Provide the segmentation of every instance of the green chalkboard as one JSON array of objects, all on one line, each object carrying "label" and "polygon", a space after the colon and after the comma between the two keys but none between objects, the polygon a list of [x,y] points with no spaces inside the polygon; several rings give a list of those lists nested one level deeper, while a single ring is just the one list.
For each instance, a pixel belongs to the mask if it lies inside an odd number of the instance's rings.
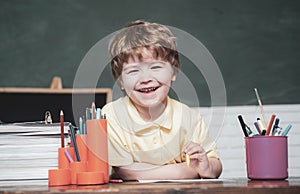
[{"label": "green chalkboard", "polygon": [[[223,78],[226,91],[226,105],[244,105],[257,104],[253,88],[258,88],[263,104],[293,104],[300,103],[300,64],[300,0],[233,0],[225,1],[209,0],[163,0],[121,0],[0,0],[0,87],[48,87],[53,76],[60,76],[63,82],[63,86],[67,88],[73,87],[75,77],[82,60],[93,46],[102,39],[120,29],[128,22],[139,19],[160,23],[180,29],[190,34],[207,48],[218,65]],[[195,102],[188,91],[178,97],[176,91],[172,91],[172,95],[191,106],[201,106],[224,105],[218,102],[212,103],[211,90],[206,77],[187,56],[181,53],[182,73],[188,78],[195,90],[199,102]],[[97,87],[114,87],[114,82],[110,74],[109,66],[105,63],[99,61],[99,65],[105,66],[97,82]],[[93,87],[93,84],[83,81],[81,87]],[[186,90],[185,84],[175,83]]]},{"label": "green chalkboard", "polygon": [[28,122],[35,121],[45,121],[45,113],[50,111],[52,122],[59,123],[60,110],[64,112],[64,120],[78,126],[79,120],[79,116],[85,118],[86,108],[91,107],[93,101],[98,108],[102,108],[107,103],[111,101],[111,90],[106,88],[94,90],[95,89],[79,89],[75,90],[71,89],[59,89],[37,88],[0,88],[0,123]]}]

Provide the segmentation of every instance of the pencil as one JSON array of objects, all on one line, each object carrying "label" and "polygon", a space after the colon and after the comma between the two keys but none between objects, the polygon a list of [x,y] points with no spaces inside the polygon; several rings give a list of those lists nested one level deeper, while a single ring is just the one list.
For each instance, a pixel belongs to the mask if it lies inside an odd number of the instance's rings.
[{"label": "pencil", "polygon": [[74,149],[76,157],[76,161],[80,162],[80,158],[77,145],[75,136],[75,132],[73,127],[71,123],[69,125],[70,131],[72,142]]},{"label": "pencil", "polygon": [[60,121],[61,135],[61,147],[64,148],[64,114],[62,110],[60,112]]},{"label": "pencil", "polygon": [[254,88],[256,95],[259,105],[262,116],[266,127],[267,125],[268,127],[267,121],[263,107],[263,106],[258,93],[257,88]]},{"label": "pencil", "polygon": [[186,155],[186,163],[189,168],[190,164],[190,155],[186,153],[185,157]]}]

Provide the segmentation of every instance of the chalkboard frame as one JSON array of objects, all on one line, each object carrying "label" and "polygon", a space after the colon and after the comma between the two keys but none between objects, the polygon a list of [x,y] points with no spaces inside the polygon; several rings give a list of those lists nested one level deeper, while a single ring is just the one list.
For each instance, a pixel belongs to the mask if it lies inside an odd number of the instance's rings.
[{"label": "chalkboard frame", "polygon": [[[2,123],[28,122],[37,121],[44,121],[44,113],[50,110],[53,122],[59,122],[59,116],[60,110],[64,110],[65,120],[66,122],[70,122],[76,125],[79,118],[73,118],[79,116],[84,116],[85,110],[86,107],[90,107],[92,102],[90,102],[91,97],[95,100],[96,106],[102,108],[107,103],[112,101],[112,90],[109,88],[80,88],[76,89],[68,88],[59,89],[43,88],[0,88],[0,119]],[[72,101],[74,100],[74,96],[76,96],[76,106]],[[76,109],[76,115],[72,112]]]}]

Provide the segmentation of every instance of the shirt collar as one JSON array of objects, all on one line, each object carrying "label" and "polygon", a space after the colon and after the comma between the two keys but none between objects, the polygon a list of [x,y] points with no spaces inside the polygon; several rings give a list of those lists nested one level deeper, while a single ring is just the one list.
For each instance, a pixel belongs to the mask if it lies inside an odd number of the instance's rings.
[{"label": "shirt collar", "polygon": [[172,122],[173,112],[171,104],[170,99],[171,98],[167,97],[167,105],[163,113],[155,120],[151,122],[144,121],[140,116],[137,110],[128,97],[127,96],[128,112],[130,118],[131,118],[133,126],[133,131],[134,131],[136,135],[142,135],[150,132],[154,130],[155,129],[159,129],[165,132],[170,132],[170,131],[172,127]]}]

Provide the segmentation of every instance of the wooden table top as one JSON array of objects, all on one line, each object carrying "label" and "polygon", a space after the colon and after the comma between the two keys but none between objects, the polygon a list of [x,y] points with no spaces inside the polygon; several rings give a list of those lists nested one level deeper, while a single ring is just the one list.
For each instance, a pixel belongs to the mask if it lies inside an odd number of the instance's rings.
[{"label": "wooden table top", "polygon": [[205,193],[251,193],[259,194],[262,193],[278,193],[282,194],[289,193],[300,193],[300,178],[296,177],[294,178],[289,178],[285,180],[250,180],[245,178],[235,179],[204,180],[200,182],[189,182],[185,183],[177,182],[167,182],[145,183],[141,183],[133,181],[120,183],[112,183],[100,185],[96,185],[80,186],[74,185],[62,186],[48,187],[48,183],[47,180],[9,181],[0,181],[0,193],[6,194],[9,193]]}]

